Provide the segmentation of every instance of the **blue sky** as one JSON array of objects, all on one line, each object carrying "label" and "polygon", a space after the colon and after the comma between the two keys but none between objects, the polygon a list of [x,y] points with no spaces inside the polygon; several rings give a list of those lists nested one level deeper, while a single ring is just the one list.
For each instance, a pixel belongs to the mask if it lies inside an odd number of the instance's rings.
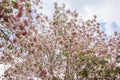
[{"label": "blue sky", "polygon": [[[83,19],[87,20],[86,19],[92,18],[93,15],[97,15],[98,16],[97,19],[100,23],[103,23],[101,24],[102,26],[104,22],[105,25],[101,27],[103,28],[101,29],[104,29],[107,35],[112,35],[115,30],[119,31],[120,33],[119,29],[120,31],[120,14],[119,16],[120,12],[120,0],[41,0],[43,3],[43,7],[44,7],[42,11],[44,13],[50,16],[51,16],[54,9],[53,8],[53,4],[54,2],[58,2],[58,3],[60,7],[62,3],[65,3],[66,4],[66,8],[73,10],[77,9],[77,10],[83,18]],[[114,27],[115,26],[117,27]]]}]

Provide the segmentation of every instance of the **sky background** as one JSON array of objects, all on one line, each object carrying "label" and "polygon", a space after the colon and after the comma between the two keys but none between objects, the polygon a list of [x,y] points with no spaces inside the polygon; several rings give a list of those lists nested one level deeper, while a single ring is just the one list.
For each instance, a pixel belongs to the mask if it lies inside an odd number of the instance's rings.
[{"label": "sky background", "polygon": [[54,12],[53,4],[54,2],[58,2],[58,3],[60,7],[62,3],[65,3],[66,4],[66,8],[73,10],[75,10],[75,9],[79,12],[83,19],[90,19],[94,16],[92,15],[97,15],[98,17],[97,16],[98,23],[99,21],[102,27],[102,31],[103,29],[107,35],[111,35],[115,32],[113,31],[117,31],[120,32],[120,0],[41,0],[43,3],[43,8],[42,12],[47,15],[52,16],[53,10]]}]

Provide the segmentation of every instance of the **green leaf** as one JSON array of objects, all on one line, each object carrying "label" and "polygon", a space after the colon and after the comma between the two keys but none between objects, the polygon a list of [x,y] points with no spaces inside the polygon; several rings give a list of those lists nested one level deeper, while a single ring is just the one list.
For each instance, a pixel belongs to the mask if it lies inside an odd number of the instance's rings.
[{"label": "green leaf", "polygon": [[14,11],[11,9],[5,9],[3,10],[7,13],[12,13]]},{"label": "green leaf", "polygon": [[2,3],[4,6],[8,6],[8,2],[7,1],[3,1]]},{"label": "green leaf", "polygon": [[0,6],[0,11],[4,10],[3,9],[3,6]]},{"label": "green leaf", "polygon": [[102,59],[99,63],[102,65],[106,65],[104,64],[108,62],[104,60],[103,61]]},{"label": "green leaf", "polygon": [[8,49],[12,49],[12,45],[8,45],[7,47]]},{"label": "green leaf", "polygon": [[6,39],[4,40],[9,40],[9,39],[6,35],[2,35],[2,38]]},{"label": "green leaf", "polygon": [[11,2],[14,8],[18,8],[18,5],[16,0],[11,0]]},{"label": "green leaf", "polygon": [[17,1],[15,0],[11,0],[11,2],[13,1]]},{"label": "green leaf", "polygon": [[20,49],[20,53],[24,52],[23,51],[21,47]]},{"label": "green leaf", "polygon": [[96,52],[92,49],[90,50],[89,51],[89,52],[94,54]]},{"label": "green leaf", "polygon": [[52,80],[58,80],[54,75]]},{"label": "green leaf", "polygon": [[27,8],[31,8],[31,4],[30,1],[26,1],[25,4]]},{"label": "green leaf", "polygon": [[85,77],[88,77],[88,73],[87,69],[85,69],[82,71],[82,75]]},{"label": "green leaf", "polygon": [[65,56],[67,57],[71,54],[69,52],[65,52],[64,55]]}]

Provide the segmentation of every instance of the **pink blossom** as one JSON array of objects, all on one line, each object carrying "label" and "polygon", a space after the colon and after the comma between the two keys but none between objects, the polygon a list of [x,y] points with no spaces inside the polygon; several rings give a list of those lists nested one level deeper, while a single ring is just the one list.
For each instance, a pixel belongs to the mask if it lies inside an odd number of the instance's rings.
[{"label": "pink blossom", "polygon": [[77,52],[73,52],[72,55],[73,56],[77,56],[78,53]]},{"label": "pink blossom", "polygon": [[74,36],[78,33],[75,31],[71,33],[73,34],[72,35]]},{"label": "pink blossom", "polygon": [[18,18],[22,17],[23,13],[23,6],[20,6],[19,11],[17,16]]},{"label": "pink blossom", "polygon": [[34,78],[30,78],[27,80],[34,80]]},{"label": "pink blossom", "polygon": [[29,24],[28,20],[24,20],[24,25],[26,26],[30,25]]},{"label": "pink blossom", "polygon": [[13,42],[14,43],[18,42],[17,41],[14,37]]},{"label": "pink blossom", "polygon": [[47,76],[47,74],[48,72],[46,68],[44,68],[40,71],[39,76]]},{"label": "pink blossom", "polygon": [[70,9],[69,8],[66,12],[66,13],[70,13]]},{"label": "pink blossom", "polygon": [[27,31],[23,31],[22,34],[24,36],[28,35],[27,34]]},{"label": "pink blossom", "polygon": [[114,34],[116,36],[119,34],[115,31]]}]

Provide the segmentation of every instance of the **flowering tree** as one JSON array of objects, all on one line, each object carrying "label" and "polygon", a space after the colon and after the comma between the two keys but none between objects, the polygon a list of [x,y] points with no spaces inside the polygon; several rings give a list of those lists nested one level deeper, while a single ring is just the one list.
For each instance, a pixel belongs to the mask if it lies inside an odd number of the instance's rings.
[{"label": "flowering tree", "polygon": [[[104,32],[100,31],[100,25],[96,20],[97,16],[93,16],[93,18],[86,21],[84,21],[76,11],[70,11],[69,9],[65,10],[65,4],[63,4],[61,8],[55,2],[54,4],[54,8],[55,10],[53,14],[53,18],[51,20],[45,15],[36,11],[39,10],[34,8],[37,7],[41,8],[41,2],[38,0],[2,0],[0,3],[0,53],[0,63],[4,65],[5,67],[5,71],[3,77],[8,79],[13,78],[17,80],[35,80],[32,78],[36,77],[43,80],[81,80],[81,79],[85,80],[90,79],[90,80],[97,79],[107,79],[112,80],[116,79],[119,80],[120,73],[120,69],[117,65],[119,61],[120,45],[120,35],[116,32],[115,31],[115,36],[108,39],[106,39],[107,37]],[[11,65],[7,68],[6,67],[7,65]],[[34,16],[32,15],[35,14]]]}]

